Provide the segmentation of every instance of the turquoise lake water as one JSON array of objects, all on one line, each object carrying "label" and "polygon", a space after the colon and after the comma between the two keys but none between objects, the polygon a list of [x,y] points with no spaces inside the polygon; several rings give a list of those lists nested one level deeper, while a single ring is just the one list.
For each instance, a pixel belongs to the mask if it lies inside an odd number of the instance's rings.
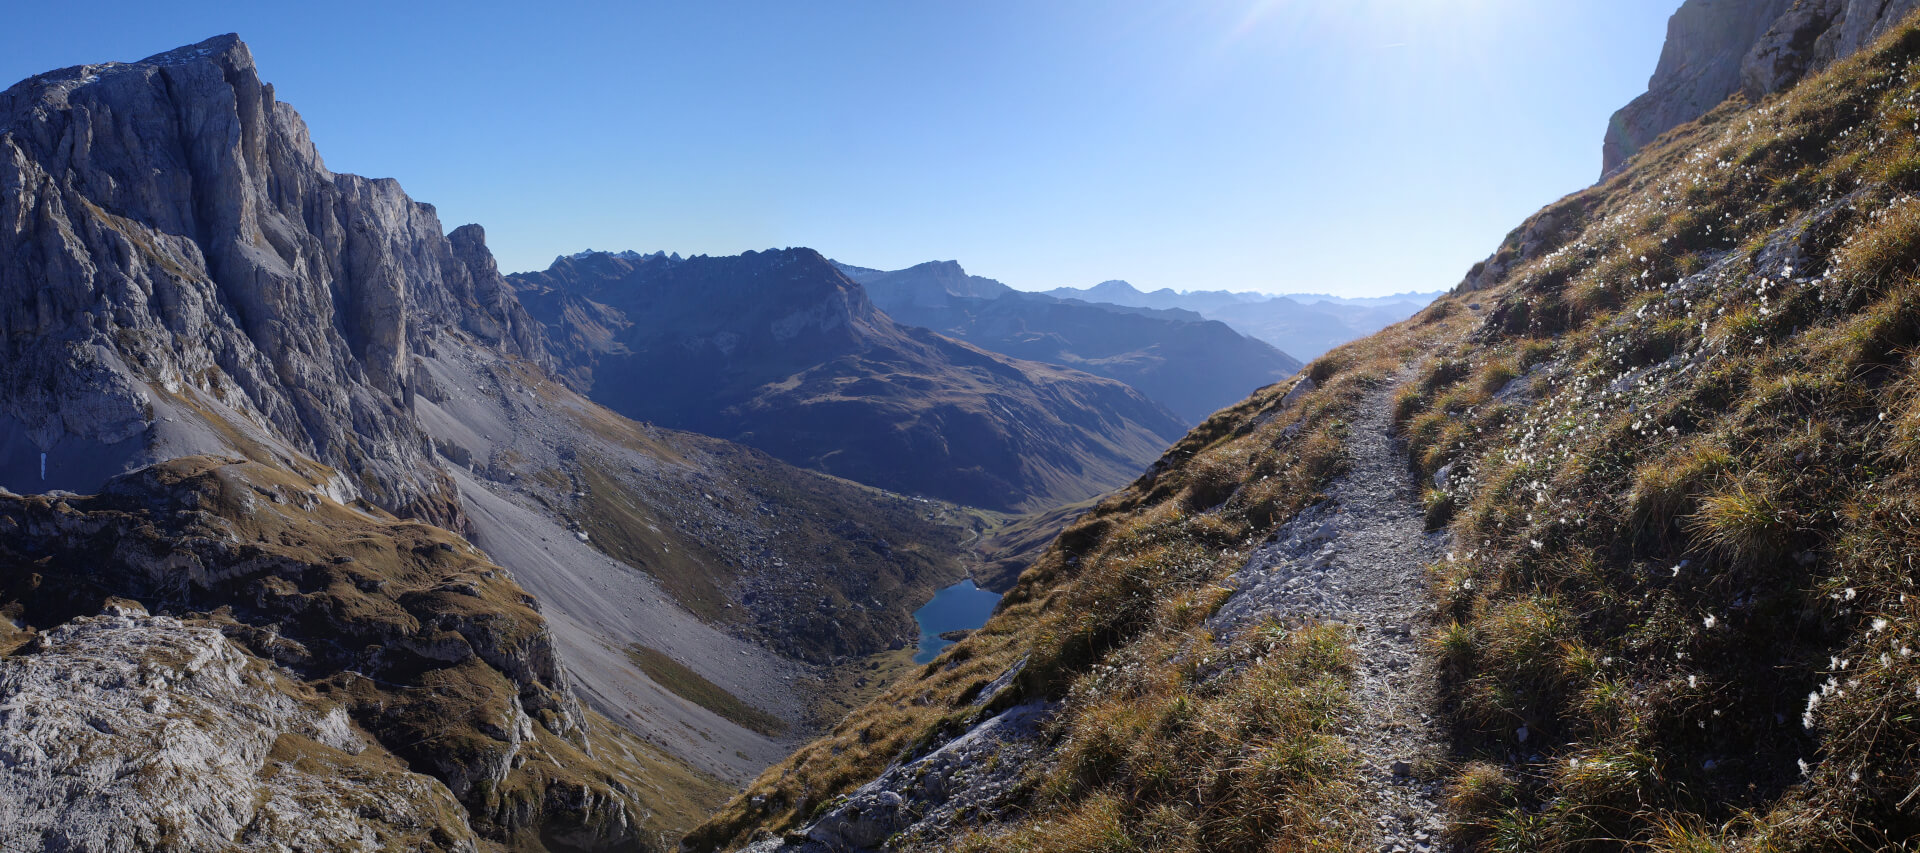
[{"label": "turquoise lake water", "polygon": [[978,588],[970,578],[941,590],[927,604],[915,611],[913,615],[920,628],[918,649],[913,659],[915,663],[928,663],[952,642],[938,638],[939,634],[947,631],[976,629],[984,625],[1000,598],[999,594]]}]

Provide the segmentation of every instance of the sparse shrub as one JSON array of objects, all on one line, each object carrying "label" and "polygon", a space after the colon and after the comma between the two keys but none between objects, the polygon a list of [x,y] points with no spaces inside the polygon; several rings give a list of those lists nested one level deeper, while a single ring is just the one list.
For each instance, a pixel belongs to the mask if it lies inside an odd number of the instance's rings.
[{"label": "sparse shrub", "polygon": [[1454,827],[1454,839],[1468,845],[1476,845],[1486,839],[1505,812],[1517,805],[1519,786],[1516,780],[1498,765],[1486,762],[1472,762],[1461,768],[1446,790],[1445,804]]},{"label": "sparse shrub", "polygon": [[1551,597],[1527,595],[1490,605],[1472,627],[1472,677],[1465,686],[1460,707],[1467,720],[1487,732],[1509,732],[1517,720],[1527,720],[1537,727],[1552,722],[1538,717],[1543,713],[1556,713],[1563,705],[1561,699],[1572,685],[1563,662],[1568,642],[1576,625],[1566,606]]},{"label": "sparse shrub", "polygon": [[1553,356],[1555,348],[1553,341],[1541,339],[1528,339],[1521,342],[1517,351],[1517,359],[1520,366],[1523,370],[1548,361]]}]

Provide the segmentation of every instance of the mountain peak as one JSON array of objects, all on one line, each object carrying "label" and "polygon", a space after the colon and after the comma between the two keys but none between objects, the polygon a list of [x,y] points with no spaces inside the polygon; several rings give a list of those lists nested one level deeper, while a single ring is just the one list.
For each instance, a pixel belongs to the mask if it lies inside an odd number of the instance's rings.
[{"label": "mountain peak", "polygon": [[252,66],[252,56],[250,50],[236,33],[227,33],[209,38],[194,44],[180,47],[150,56],[131,65],[154,66],[179,65],[197,61],[226,58]]}]

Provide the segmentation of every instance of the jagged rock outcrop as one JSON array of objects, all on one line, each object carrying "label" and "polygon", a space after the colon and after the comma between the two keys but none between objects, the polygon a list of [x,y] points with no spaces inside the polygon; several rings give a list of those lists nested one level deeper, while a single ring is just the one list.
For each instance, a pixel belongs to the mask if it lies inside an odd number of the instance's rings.
[{"label": "jagged rock outcrop", "polygon": [[1695,119],[1736,92],[1754,101],[1792,85],[1808,73],[1856,52],[1920,7],[1920,0],[1687,0],[1670,19],[1667,39],[1647,92],[1614,114],[1610,122],[1603,150],[1603,173],[1611,174],[1638,150],[1668,130]]},{"label": "jagged rock outcrop", "polygon": [[38,637],[26,650],[0,658],[0,822],[0,838],[9,850],[210,850],[389,849],[472,851],[479,849],[461,808],[443,784],[411,771],[357,732],[342,709],[302,690],[209,625],[188,625],[122,605],[106,615],[76,619]]},{"label": "jagged rock outcrop", "polygon": [[457,520],[457,504],[410,414],[411,352],[430,347],[436,335],[457,329],[521,357],[544,360],[538,327],[518,306],[487,252],[478,227],[445,236],[432,207],[410,200],[394,180],[329,173],[298,114],[259,80],[247,47],[231,34],[136,62],[80,66],[33,77],[0,94],[0,450],[0,484],[19,491],[92,490],[108,477],[146,462],[197,452],[238,452],[287,463],[304,455],[338,469],[335,488],[396,511],[447,523]]},{"label": "jagged rock outcrop", "polygon": [[1603,172],[1611,172],[1634,153],[1663,132],[1700,116],[1741,88],[1743,59],[1767,31],[1770,24],[1791,6],[1795,0],[1688,0],[1670,17],[1667,38],[1647,91],[1611,116],[1603,148]]}]

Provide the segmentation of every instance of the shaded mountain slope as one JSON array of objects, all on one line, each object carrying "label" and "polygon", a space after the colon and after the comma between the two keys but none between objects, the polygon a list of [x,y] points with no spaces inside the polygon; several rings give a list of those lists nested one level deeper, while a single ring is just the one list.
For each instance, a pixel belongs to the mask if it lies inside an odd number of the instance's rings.
[{"label": "shaded mountain slope", "polygon": [[926,263],[903,270],[885,272],[840,266],[867,290],[875,305],[899,322],[926,328],[1004,355],[1070,367],[1124,382],[1193,423],[1260,387],[1284,379],[1298,370],[1301,363],[1267,344],[1241,336],[1225,325],[1192,314],[1090,303],[1016,291],[990,279],[966,275],[956,262]]},{"label": "shaded mountain slope", "polygon": [[717,258],[596,253],[560,258],[551,269],[512,277],[558,338],[573,339],[569,325],[588,302],[606,308],[619,322],[617,334],[586,350],[594,400],[632,418],[739,441],[803,466],[899,492],[928,495],[993,509],[1034,508],[1085,499],[1132,476],[1179,431],[1174,415],[1120,383],[1061,368],[1007,358],[919,329],[898,325],[869,302],[863,290],[811,249],[788,249]]},{"label": "shaded mountain slope", "polygon": [[[692,838],[697,848],[811,849],[880,848],[918,850],[1168,850],[1381,849],[1372,807],[1408,785],[1427,786],[1446,809],[1444,838],[1403,838],[1482,850],[1892,850],[1920,841],[1914,806],[1920,598],[1913,593],[1920,386],[1920,140],[1920,30],[1911,19],[1868,48],[1757,106],[1734,99],[1641,152],[1613,179],[1551,205],[1514,231],[1462,286],[1410,321],[1330,353],[1306,369],[1318,387],[1267,390],[1197,428],[1135,485],[1108,498],[1061,536],[1019,582],[990,623],[762,779]],[[1404,776],[1378,773],[1345,736],[1371,737],[1363,697],[1371,613],[1229,634],[1223,622],[1281,617],[1317,583],[1356,583],[1319,557],[1384,531],[1334,515],[1342,477],[1360,469],[1356,429],[1403,440],[1428,527],[1452,537],[1430,570],[1426,618],[1407,626],[1424,652],[1448,754],[1409,758]],[[1299,562],[1272,577],[1275,607],[1249,606],[1235,574],[1272,564],[1255,552],[1277,550]],[[991,773],[956,776],[941,760],[957,754],[1002,756]],[[1369,426],[1367,400],[1388,400],[1391,417]]]},{"label": "shaded mountain slope", "polygon": [[1147,309],[1185,311],[1222,322],[1242,334],[1267,343],[1294,357],[1310,360],[1339,345],[1370,334],[1415,313],[1431,301],[1433,294],[1407,293],[1388,297],[1348,299],[1301,294],[1281,295],[1219,291],[1177,292],[1166,288],[1144,293],[1125,281],[1114,280],[1087,288],[1057,288],[1046,293],[1052,296]]}]

